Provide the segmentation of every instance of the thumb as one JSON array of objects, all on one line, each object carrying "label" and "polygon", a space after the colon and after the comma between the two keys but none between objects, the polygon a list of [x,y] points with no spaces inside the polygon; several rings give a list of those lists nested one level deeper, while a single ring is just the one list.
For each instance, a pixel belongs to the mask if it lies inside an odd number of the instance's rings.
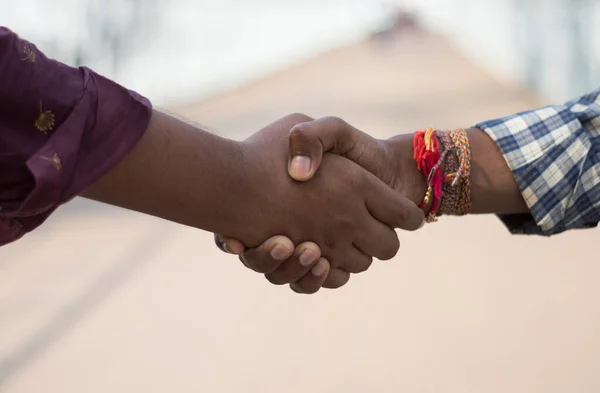
[{"label": "thumb", "polygon": [[297,181],[306,181],[311,179],[317,171],[321,163],[323,155],[328,152],[341,155],[368,169],[368,162],[361,162],[369,158],[363,153],[380,149],[377,140],[353,127],[341,119],[334,117],[327,117],[299,124],[290,130],[289,144],[288,174]]}]

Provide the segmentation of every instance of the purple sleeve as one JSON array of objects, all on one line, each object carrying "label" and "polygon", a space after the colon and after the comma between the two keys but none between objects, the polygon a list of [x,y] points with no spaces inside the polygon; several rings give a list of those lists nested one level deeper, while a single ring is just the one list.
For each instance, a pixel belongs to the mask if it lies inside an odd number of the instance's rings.
[{"label": "purple sleeve", "polygon": [[131,150],[144,134],[150,120],[152,111],[150,102],[136,93],[128,90],[86,68],[77,69],[47,58],[32,44],[23,40],[6,28],[0,27],[0,246],[16,240],[41,225],[57,207],[79,194],[108,172]]}]

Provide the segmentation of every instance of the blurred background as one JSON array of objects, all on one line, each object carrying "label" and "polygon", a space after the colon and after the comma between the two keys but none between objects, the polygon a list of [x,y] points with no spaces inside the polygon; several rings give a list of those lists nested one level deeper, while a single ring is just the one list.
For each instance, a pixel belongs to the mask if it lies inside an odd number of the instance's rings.
[{"label": "blurred background", "polygon": [[[346,287],[307,297],[273,285],[214,248],[211,234],[78,198],[58,211],[41,229],[0,250],[0,392],[346,392],[600,392],[600,291],[597,284],[600,266],[592,249],[598,230],[578,231],[547,239],[511,236],[495,217],[446,218],[415,233],[399,233],[402,247],[395,260],[375,263],[367,273],[354,277]],[[155,104],[175,111],[225,136],[240,140],[280,117],[293,112],[339,116],[367,132],[382,138],[424,127],[459,127],[551,103],[558,103],[598,87],[600,83],[600,6],[593,0],[431,0],[427,1],[323,0],[0,0],[0,22],[39,46],[46,54],[69,64],[87,66],[149,97]]]}]

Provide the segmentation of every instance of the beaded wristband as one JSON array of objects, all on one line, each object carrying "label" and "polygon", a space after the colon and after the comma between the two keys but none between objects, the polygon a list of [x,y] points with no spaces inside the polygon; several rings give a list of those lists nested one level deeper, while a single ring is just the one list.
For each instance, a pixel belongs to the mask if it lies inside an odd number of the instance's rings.
[{"label": "beaded wristband", "polygon": [[[431,171],[435,164],[439,159],[439,148],[437,139],[435,137],[435,129],[430,128],[425,131],[416,131],[413,141],[413,157],[415,160],[418,169],[422,172],[426,179],[429,178]],[[435,200],[435,197],[433,188],[428,181],[426,193],[420,206],[418,207],[423,208],[427,206],[433,196]]]},{"label": "beaded wristband", "polygon": [[446,155],[444,171],[443,199],[442,199],[439,211],[441,215],[457,215],[457,207],[459,204],[461,192],[461,187],[452,184],[453,177],[450,175],[457,172],[459,167],[459,163],[456,154],[456,149],[448,131],[442,131],[437,134]]},{"label": "beaded wristband", "polygon": [[470,210],[472,205],[471,198],[470,177],[471,157],[470,146],[466,131],[461,129],[449,131],[436,131],[430,128],[426,131],[417,131],[413,143],[415,160],[418,168],[425,176],[427,184],[427,190],[420,207],[424,209],[433,200],[430,211],[426,218],[427,222],[437,221],[438,210],[440,215],[466,215]]},{"label": "beaded wristband", "polygon": [[471,209],[472,205],[470,181],[471,159],[471,154],[470,145],[466,131],[462,129],[449,131],[449,135],[455,147],[457,157],[459,162],[459,166],[456,172],[452,173],[448,173],[448,178],[452,186],[461,185],[460,197],[454,213],[456,215],[467,215]]},{"label": "beaded wristband", "polygon": [[435,137],[436,131],[430,128],[425,131],[416,131],[413,143],[413,156],[417,164],[418,169],[422,172],[426,179],[427,185],[427,190],[420,207],[424,208],[433,200],[430,211],[426,218],[427,222],[432,222],[436,221],[437,211],[443,195],[442,185],[443,181],[443,175],[441,171],[443,162],[447,153],[440,154],[439,142]]},{"label": "beaded wristband", "polygon": [[446,157],[450,151],[446,150],[441,153],[439,158],[437,162],[431,170],[427,178],[428,190],[433,189],[435,198],[430,210],[425,220],[430,223],[437,221],[438,210],[444,200],[444,191],[442,186],[444,182],[444,179],[442,171],[442,164],[446,159]]}]

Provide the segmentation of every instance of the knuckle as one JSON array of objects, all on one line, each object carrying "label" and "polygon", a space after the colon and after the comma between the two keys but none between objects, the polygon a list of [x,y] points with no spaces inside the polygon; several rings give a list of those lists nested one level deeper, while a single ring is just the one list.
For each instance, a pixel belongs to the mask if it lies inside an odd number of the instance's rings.
[{"label": "knuckle", "polygon": [[243,263],[249,268],[259,273],[265,274],[270,273],[276,270],[280,263],[281,262],[271,260],[267,260],[267,258],[254,258],[247,256],[243,256]]},{"label": "knuckle", "polygon": [[265,277],[271,284],[276,285],[282,285],[287,284],[284,279],[283,281],[278,275],[274,274],[265,274]]},{"label": "knuckle", "polygon": [[300,123],[307,122],[314,120],[314,119],[307,115],[302,113],[293,113],[285,117],[285,120],[289,120],[291,121]]},{"label": "knuckle", "polygon": [[304,289],[302,293],[308,295],[312,295],[317,293],[320,289],[321,288],[307,288],[309,289]]},{"label": "knuckle", "polygon": [[328,116],[323,119],[326,123],[327,123],[334,127],[331,128],[335,130],[343,128],[347,126],[347,122],[342,119],[338,117],[332,116]]},{"label": "knuckle", "polygon": [[286,280],[284,276],[279,274],[273,273],[268,273],[270,274],[265,274],[265,277],[271,284],[281,286],[279,285],[284,285],[290,283],[290,281]]},{"label": "knuckle", "polygon": [[279,285],[290,284],[298,281],[302,279],[304,274],[304,269],[297,260],[289,260],[279,265],[274,269],[269,272],[265,272],[265,278],[270,282],[275,285]]},{"label": "knuckle", "polygon": [[414,206],[414,209],[418,209],[415,212],[415,218],[413,226],[408,230],[412,231],[415,231],[421,228],[425,220],[425,213],[420,209],[416,206]]},{"label": "knuckle", "polygon": [[394,210],[396,216],[394,222],[398,222],[401,224],[405,224],[405,223],[407,216],[407,207],[404,201],[400,200],[395,203],[397,204],[396,205]]},{"label": "knuckle", "polygon": [[400,201],[396,209],[396,216],[395,222],[398,223],[397,227],[401,229],[411,231],[415,231],[420,228],[421,223],[425,220],[425,214],[420,208],[413,204],[406,203],[406,201]]},{"label": "knuckle", "polygon": [[290,285],[290,289],[294,292],[298,294],[304,294],[308,293],[306,291],[301,284],[297,283],[291,283]]},{"label": "knuckle", "polygon": [[399,250],[400,244],[399,239],[395,235],[388,241],[387,241],[382,250],[382,252],[378,257],[378,259],[383,260],[389,260],[394,258],[397,254]]},{"label": "knuckle", "polygon": [[[293,127],[290,131],[289,136],[289,140],[292,147],[296,149],[305,149],[306,147],[305,145],[309,136],[307,136],[308,130],[307,126],[304,122]],[[298,153],[304,153],[303,151]]]},{"label": "knuckle", "polygon": [[304,294],[308,295],[317,293],[319,291],[320,287],[311,283],[296,282],[298,283],[294,283],[290,284],[290,288],[295,292],[300,294]]},{"label": "knuckle", "polygon": [[303,138],[303,137],[307,130],[306,123],[301,123],[296,125],[290,130],[290,131],[289,135],[292,142],[296,141],[298,139]]},{"label": "knuckle", "polygon": [[333,134],[334,143],[333,150],[342,156],[346,156],[356,147],[361,135],[357,133],[352,132],[352,126],[344,120],[338,117],[327,117],[325,123],[328,126],[324,128],[329,132]]},{"label": "knuckle", "polygon": [[323,285],[324,288],[332,289],[336,289],[342,287],[347,284],[350,279],[350,273],[336,269],[329,274]]},{"label": "knuckle", "polygon": [[371,266],[373,261],[373,257],[369,257],[364,260],[354,265],[352,271],[349,273],[357,274],[366,272]]},{"label": "knuckle", "polygon": [[295,155],[310,155],[315,154],[322,148],[318,138],[313,133],[311,129],[310,123],[301,123],[296,125],[289,131],[289,145],[291,153]]}]

